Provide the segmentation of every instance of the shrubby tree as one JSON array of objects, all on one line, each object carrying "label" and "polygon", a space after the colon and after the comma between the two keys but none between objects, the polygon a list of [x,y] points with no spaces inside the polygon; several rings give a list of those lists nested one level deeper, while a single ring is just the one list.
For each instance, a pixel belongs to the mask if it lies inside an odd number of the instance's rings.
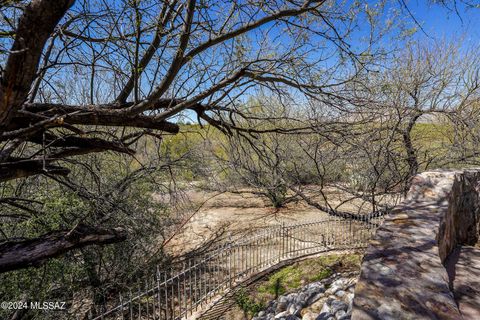
[{"label": "shrubby tree", "polygon": [[[428,168],[443,167],[446,159],[459,163],[466,155],[459,157],[451,140],[454,136],[458,136],[463,110],[471,110],[479,98],[480,62],[476,56],[476,48],[461,47],[461,41],[457,43],[412,43],[398,53],[386,67],[375,74],[366,76],[360,85],[365,88],[354,92],[361,94],[357,97],[365,104],[361,111],[371,115],[378,127],[377,132],[384,132],[384,144],[387,153],[380,158],[386,159],[391,163],[389,171],[400,173],[396,178],[390,174],[392,180],[403,187],[403,192],[407,192],[411,178],[419,172]],[[470,150],[470,158],[475,156],[476,152]],[[457,140],[458,145],[468,146]]]},{"label": "shrubby tree", "polygon": [[[235,1],[111,1],[35,0],[28,1],[2,1],[2,28],[0,50],[2,58],[0,90],[0,124],[1,132],[0,179],[3,185],[15,189],[17,184],[39,174],[59,183],[68,178],[73,166],[81,164],[79,156],[105,151],[133,155],[135,142],[144,135],[176,134],[180,130],[175,118],[189,112],[202,123],[206,123],[226,133],[236,131],[251,135],[256,129],[242,127],[236,123],[232,114],[249,118],[238,98],[256,87],[263,87],[286,94],[292,89],[309,96],[315,95],[326,96],[340,83],[347,81],[368,64],[368,59],[356,59],[366,49],[371,57],[375,54],[374,42],[385,33],[385,26],[379,23],[384,4],[368,7],[355,2],[349,5],[326,1],[277,1],[242,3]],[[125,240],[125,230],[83,224],[87,219],[81,219],[82,223],[71,223],[64,229],[55,229],[26,240],[12,240],[6,233],[1,247],[0,270],[5,271],[27,266],[85,245],[109,243]],[[355,52],[347,43],[354,35],[356,22],[365,24],[372,33],[362,48]],[[11,204],[24,205],[26,201],[13,194],[5,194]],[[345,73],[332,76],[338,68],[343,68]],[[131,130],[116,130],[128,126]]]},{"label": "shrubby tree", "polygon": [[[475,146],[478,136],[474,114],[478,113],[480,67],[475,48],[462,47],[460,43],[428,43],[410,42],[405,48],[381,63],[378,68],[357,74],[357,78],[336,89],[342,95],[325,101],[313,100],[307,110],[291,119],[280,111],[283,131],[251,141],[230,143],[231,165],[246,185],[263,190],[277,190],[281,196],[272,198],[286,199],[286,189],[323,211],[333,214],[346,214],[333,205],[325,190],[333,188],[344,192],[346,198],[342,203],[360,200],[365,202],[372,212],[387,212],[388,206],[396,203],[409,189],[411,180],[418,172],[431,168],[464,166],[478,164],[478,153]],[[323,202],[313,201],[312,191],[309,196],[302,189],[308,190],[309,183],[320,187],[313,196],[320,196]],[[303,126],[302,134],[297,131],[289,132],[288,128]],[[275,100],[271,97],[261,103],[266,104]],[[274,200],[273,204],[282,203]]]},{"label": "shrubby tree", "polygon": [[[68,269],[73,284],[56,291],[72,299],[75,286],[91,287],[94,301],[106,296],[101,290],[116,290],[123,285],[113,284],[110,277],[127,281],[150,265],[140,258],[145,254],[160,261],[164,257],[151,247],[175,222],[172,189],[178,186],[174,178],[191,157],[191,152],[170,153],[166,139],[180,132],[179,120],[185,117],[230,136],[239,137],[259,150],[269,148],[274,160],[259,157],[255,161],[275,167],[277,151],[292,152],[282,146],[271,149],[270,141],[282,141],[280,134],[308,134],[322,138],[298,145],[294,150],[304,148],[321,181],[337,181],[320,161],[313,149],[318,142],[330,151],[321,154],[323,163],[335,163],[345,144],[354,150],[358,128],[374,118],[375,113],[356,108],[362,103],[355,91],[359,79],[373,70],[378,58],[387,54],[378,43],[385,36],[397,37],[413,27],[397,17],[388,0],[370,4],[316,0],[241,1],[173,0],[158,1],[148,0],[30,0],[0,0],[0,201],[2,205],[0,213],[0,272],[8,272],[33,266],[45,268],[14,271],[18,279],[39,279],[46,273],[49,283],[66,283],[52,276]],[[245,97],[262,92],[278,96],[287,109],[310,103],[314,107],[299,120],[297,114],[283,120],[270,113],[255,112],[245,102]],[[264,185],[291,187],[307,178],[292,174],[301,164],[286,153],[287,164],[275,171],[275,178]],[[10,294],[36,293],[20,286],[18,282],[9,282]],[[152,201],[153,193],[160,193],[161,202]],[[319,109],[329,111],[319,117],[314,115]],[[282,203],[283,199],[274,194],[274,202]],[[375,159],[386,153],[383,146]],[[259,139],[261,134],[270,134],[263,140]]]}]

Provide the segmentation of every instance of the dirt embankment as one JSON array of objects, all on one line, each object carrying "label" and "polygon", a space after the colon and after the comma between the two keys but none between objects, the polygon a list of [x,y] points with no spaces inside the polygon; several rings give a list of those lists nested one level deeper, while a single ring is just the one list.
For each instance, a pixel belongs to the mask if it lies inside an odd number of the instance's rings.
[{"label": "dirt embankment", "polygon": [[[233,193],[229,192],[220,193],[191,190],[186,195],[196,209],[192,210],[191,218],[179,229],[168,243],[166,248],[168,252],[178,255],[189,251],[212,239],[221,235],[225,236],[229,234],[233,236],[247,232],[258,228],[285,223],[303,222],[327,218],[328,214],[310,206],[302,200],[293,201],[278,209],[273,208],[266,198],[252,193],[247,190]],[[369,203],[360,199],[351,199],[352,195],[338,189],[331,188],[323,190],[324,195],[319,192],[319,188],[315,186],[309,186],[305,192],[310,198],[319,203],[325,205],[324,194],[328,200],[329,205],[339,210],[355,213],[369,213],[372,209]],[[398,201],[397,197],[391,196],[378,199],[379,203],[387,203],[391,206]]]}]

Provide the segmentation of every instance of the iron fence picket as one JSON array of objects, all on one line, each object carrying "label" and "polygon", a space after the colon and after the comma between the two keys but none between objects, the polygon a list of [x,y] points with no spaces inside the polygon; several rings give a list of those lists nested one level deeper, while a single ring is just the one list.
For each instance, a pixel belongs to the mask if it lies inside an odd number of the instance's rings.
[{"label": "iron fence picket", "polygon": [[256,230],[247,237],[232,239],[231,235],[223,242],[201,256],[188,257],[177,266],[171,266],[167,272],[158,265],[151,279],[139,280],[136,295],[132,297],[132,290],[127,290],[128,297],[125,301],[123,294],[119,294],[119,304],[111,308],[104,305],[94,309],[91,320],[110,319],[119,319],[126,320],[125,315],[128,314],[128,319],[149,319],[170,320],[188,317],[215,294],[227,288],[232,288],[240,281],[286,259],[290,259],[331,249],[341,249],[365,246],[383,219],[382,215],[374,213],[359,217],[347,219],[342,217],[331,217],[322,220],[288,224],[284,222],[279,225]]}]

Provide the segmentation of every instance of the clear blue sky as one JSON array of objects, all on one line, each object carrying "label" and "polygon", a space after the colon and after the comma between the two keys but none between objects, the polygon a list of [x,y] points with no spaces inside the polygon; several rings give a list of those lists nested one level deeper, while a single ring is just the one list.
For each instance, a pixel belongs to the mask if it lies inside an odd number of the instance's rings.
[{"label": "clear blue sky", "polygon": [[[467,9],[460,2],[458,5],[459,16],[456,12],[437,5],[429,5],[428,1],[418,0],[406,1],[411,12],[422,26],[426,33],[431,37],[439,40],[443,38],[450,39],[458,37],[465,36],[465,41],[475,44],[480,44],[480,8],[475,8]],[[426,37],[424,33],[420,32],[415,36],[420,37]]]}]

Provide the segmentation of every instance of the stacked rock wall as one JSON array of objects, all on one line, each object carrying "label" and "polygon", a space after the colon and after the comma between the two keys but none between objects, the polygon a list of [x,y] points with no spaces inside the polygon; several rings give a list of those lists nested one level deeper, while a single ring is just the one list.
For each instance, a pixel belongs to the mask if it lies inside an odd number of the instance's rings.
[{"label": "stacked rock wall", "polygon": [[449,195],[448,208],[440,224],[438,236],[437,237],[441,261],[444,262],[452,252],[458,245],[474,245],[478,242],[479,236],[480,211],[479,200],[480,173],[475,171],[465,171],[460,174],[456,174]]},{"label": "stacked rock wall", "polygon": [[480,176],[477,170],[461,171],[440,171],[423,172],[413,179],[411,188],[405,201],[394,209],[384,221],[368,248],[362,264],[360,279],[356,285],[352,319],[463,319],[451,291],[449,275],[444,266],[445,261],[453,250],[460,244],[473,244],[478,241],[479,229],[479,199],[478,195]]}]

